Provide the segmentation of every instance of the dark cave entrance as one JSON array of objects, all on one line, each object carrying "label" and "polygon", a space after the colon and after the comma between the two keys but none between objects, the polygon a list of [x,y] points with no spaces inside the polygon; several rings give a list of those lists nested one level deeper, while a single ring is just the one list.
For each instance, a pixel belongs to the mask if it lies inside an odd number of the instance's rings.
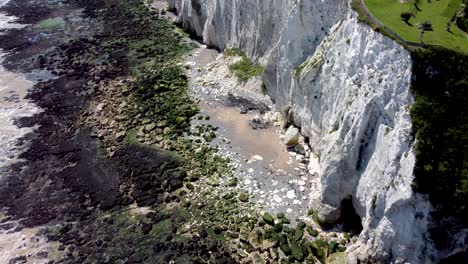
[{"label": "dark cave entrance", "polygon": [[363,228],[360,217],[356,212],[353,205],[352,201],[352,197],[350,197],[343,200],[342,199],[341,206],[341,215],[339,220],[339,224],[342,224],[342,228],[344,232],[348,232],[352,234],[353,235],[358,235],[362,232]]}]

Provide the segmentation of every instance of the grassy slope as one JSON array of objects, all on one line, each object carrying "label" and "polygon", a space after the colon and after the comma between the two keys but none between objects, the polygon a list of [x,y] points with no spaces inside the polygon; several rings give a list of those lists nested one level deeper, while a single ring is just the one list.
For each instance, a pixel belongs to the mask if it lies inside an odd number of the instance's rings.
[{"label": "grassy slope", "polygon": [[421,31],[416,26],[418,22],[429,21],[432,23],[434,31],[425,32],[424,37],[424,43],[439,45],[458,51],[462,51],[468,54],[468,35],[459,29],[454,25],[451,26],[452,33],[447,32],[446,28],[447,22],[461,3],[461,0],[441,0],[437,1],[433,0],[430,4],[426,0],[420,1],[419,7],[422,11],[417,13],[416,18],[411,18],[410,23],[414,26],[410,26],[401,20],[400,16],[401,12],[409,11],[412,3],[401,4],[398,0],[365,0],[365,4],[374,15],[389,28],[397,33],[408,41],[415,42],[419,42],[420,35]]}]

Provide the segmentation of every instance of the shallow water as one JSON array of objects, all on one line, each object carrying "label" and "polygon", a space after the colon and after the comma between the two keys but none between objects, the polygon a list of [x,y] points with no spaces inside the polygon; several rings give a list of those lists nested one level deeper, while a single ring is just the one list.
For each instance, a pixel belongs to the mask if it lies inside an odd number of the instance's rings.
[{"label": "shallow water", "polygon": [[[37,71],[26,74],[11,72],[5,69],[2,65],[4,59],[7,54],[0,49],[0,185],[3,178],[7,175],[6,170],[9,165],[17,161],[18,156],[24,149],[28,145],[17,146],[18,140],[27,134],[33,132],[35,128],[18,128],[15,124],[15,120],[22,117],[28,117],[40,112],[39,108],[28,100],[24,98],[27,94],[29,89],[40,79],[48,79],[51,75],[41,71]],[[40,228],[26,229],[15,231],[15,229],[19,224],[15,221],[4,221],[0,207],[0,221],[3,221],[3,226],[0,230],[0,263],[14,263],[10,260],[19,256],[28,255],[28,259],[32,263],[40,264],[49,262],[48,258],[38,258],[42,252],[50,257],[60,259],[61,253],[57,252],[58,243],[49,243],[45,237],[36,235]],[[0,13],[0,38],[4,29],[13,28],[20,28],[25,25],[14,24],[16,18]],[[9,1],[4,0],[0,0],[0,7]]]},{"label": "shallow water", "polygon": [[[0,13],[0,29],[17,28],[21,28],[22,26],[22,25],[14,23],[16,19],[14,17],[5,15],[5,14]],[[0,35],[2,34],[0,31]]]},{"label": "shallow water", "polygon": [[[203,46],[194,51],[186,61],[187,65],[191,65],[191,84],[193,96],[200,100],[201,114],[210,116],[209,120],[195,121],[196,124],[200,123],[211,124],[218,127],[217,133],[218,137],[211,143],[219,147],[221,153],[230,158],[231,163],[236,170],[240,188],[251,195],[251,200],[255,202],[266,211],[273,213],[283,212],[292,220],[302,216],[307,212],[311,198],[318,188],[318,176],[308,172],[307,164],[298,160],[288,150],[280,136],[281,132],[279,127],[271,126],[265,129],[253,130],[249,123],[256,115],[260,115],[259,111],[250,111],[246,114],[240,114],[240,108],[225,105],[226,98],[218,93],[211,93],[211,89],[217,89],[212,87],[203,89],[195,79],[206,74],[210,65],[218,56],[220,52]],[[259,160],[255,157],[261,156]]]},{"label": "shallow water", "polygon": [[[33,130],[30,128],[18,128],[14,123],[15,119],[22,117],[31,116],[39,111],[36,106],[24,98],[33,84],[24,74],[19,73],[15,73],[8,71],[1,65],[6,54],[0,50],[0,147],[0,170],[15,160],[21,149],[16,146],[17,140]],[[17,28],[22,26],[14,23],[16,18],[0,13],[0,31],[7,28]],[[0,0],[0,7],[9,1]]]},{"label": "shallow water", "polygon": [[215,104],[211,105],[206,104],[206,102],[202,102],[201,108],[211,117],[212,123],[216,125],[229,134],[229,138],[233,146],[241,146],[240,151],[241,156],[248,158],[255,155],[261,156],[265,162],[270,163],[273,170],[287,170],[290,166],[289,160],[290,156],[282,142],[280,141],[279,136],[275,128],[260,129],[256,130],[252,129],[248,122],[255,117],[255,113],[240,114],[238,109]]}]

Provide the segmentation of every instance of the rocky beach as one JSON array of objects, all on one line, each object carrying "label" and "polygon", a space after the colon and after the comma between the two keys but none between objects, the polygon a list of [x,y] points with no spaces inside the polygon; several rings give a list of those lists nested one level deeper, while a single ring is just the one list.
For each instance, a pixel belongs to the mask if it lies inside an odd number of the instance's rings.
[{"label": "rocky beach", "polygon": [[[348,1],[283,1],[260,0],[252,2],[215,0],[0,0],[0,264],[45,263],[320,263],[438,263],[459,263],[466,256],[468,231],[451,207],[444,207],[445,200],[431,200],[415,171],[433,169],[422,163],[435,158],[432,152],[420,150],[433,144],[421,139],[421,131],[439,133],[426,123],[423,96],[431,82],[448,89],[437,100],[460,93],[456,106],[463,98],[464,57],[448,56],[446,51],[429,53],[411,51],[361,22]],[[450,74],[444,73],[448,64],[461,65]],[[461,150],[450,145],[451,156]],[[463,193],[454,200],[458,205],[463,199]],[[435,104],[448,111],[444,101]],[[439,65],[437,56],[445,58]]]}]

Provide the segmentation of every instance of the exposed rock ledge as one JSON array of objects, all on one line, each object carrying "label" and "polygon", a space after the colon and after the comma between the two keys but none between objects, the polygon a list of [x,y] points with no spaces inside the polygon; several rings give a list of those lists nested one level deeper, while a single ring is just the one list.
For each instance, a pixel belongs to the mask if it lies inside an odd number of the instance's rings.
[{"label": "exposed rock ledge", "polygon": [[205,43],[223,49],[227,47],[239,47],[252,58],[267,66],[263,78],[267,91],[279,110],[291,105],[294,123],[301,128],[301,132],[310,138],[310,145],[320,157],[320,171],[322,187],[319,197],[311,206],[319,209],[319,217],[325,221],[335,221],[340,215],[341,201],[351,198],[356,211],[362,219],[363,230],[358,243],[349,250],[349,261],[354,262],[358,259],[368,259],[401,263],[429,263],[437,261],[437,255],[428,236],[430,204],[424,197],[414,193],[411,188],[415,158],[412,149],[414,139],[411,135],[411,122],[409,111],[413,98],[410,92],[411,70],[411,57],[405,49],[366,26],[358,23],[347,2],[340,0],[330,1],[222,0],[170,0],[170,7],[176,11],[180,23],[202,37]]}]

